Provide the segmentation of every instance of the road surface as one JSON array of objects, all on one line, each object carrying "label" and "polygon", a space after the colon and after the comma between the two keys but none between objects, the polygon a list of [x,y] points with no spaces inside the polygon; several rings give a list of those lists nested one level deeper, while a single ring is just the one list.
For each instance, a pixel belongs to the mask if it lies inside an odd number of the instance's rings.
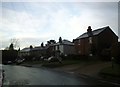
[{"label": "road surface", "polygon": [[70,74],[59,72],[44,68],[34,68],[30,67],[18,66],[7,65],[3,65],[3,68],[5,71],[4,85],[87,85],[87,83],[82,79],[78,78],[75,76]]}]

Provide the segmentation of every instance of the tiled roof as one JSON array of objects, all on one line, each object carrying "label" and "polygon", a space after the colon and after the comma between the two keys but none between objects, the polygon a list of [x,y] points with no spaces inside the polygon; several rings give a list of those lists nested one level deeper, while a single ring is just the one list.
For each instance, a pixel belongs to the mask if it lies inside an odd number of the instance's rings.
[{"label": "tiled roof", "polygon": [[[99,34],[107,28],[109,28],[109,26],[105,27],[98,29],[92,31],[93,35],[94,36]],[[75,39],[79,39],[88,37],[88,35],[86,31],[85,33],[84,33]]]},{"label": "tiled roof", "polygon": [[67,40],[63,39],[65,40],[62,40],[62,42],[63,44],[74,45],[71,41]]},{"label": "tiled roof", "polygon": [[26,52],[30,51],[30,48],[24,48],[20,51],[22,52]]},{"label": "tiled roof", "polygon": [[[48,47],[43,47],[37,46],[39,47],[35,47],[31,49],[31,51],[42,50],[48,49],[46,48]],[[29,52],[30,50],[29,46],[28,48],[25,48],[20,51],[22,52]]]},{"label": "tiled roof", "polygon": [[48,48],[45,47],[36,47],[32,49],[33,51],[38,50],[44,50]]},{"label": "tiled roof", "polygon": [[70,41],[65,39],[61,41],[63,42],[61,43],[59,43],[59,42],[54,45],[57,45],[62,44],[69,45],[73,45],[75,44]]}]

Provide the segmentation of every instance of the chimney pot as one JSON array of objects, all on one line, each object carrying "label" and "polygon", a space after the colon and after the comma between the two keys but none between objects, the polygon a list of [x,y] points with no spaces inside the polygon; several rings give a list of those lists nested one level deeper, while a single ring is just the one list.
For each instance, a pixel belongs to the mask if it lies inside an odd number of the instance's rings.
[{"label": "chimney pot", "polygon": [[91,26],[88,26],[87,32],[88,36],[92,36],[92,31]]},{"label": "chimney pot", "polygon": [[88,27],[87,31],[90,32],[92,31],[91,26],[88,26]]}]

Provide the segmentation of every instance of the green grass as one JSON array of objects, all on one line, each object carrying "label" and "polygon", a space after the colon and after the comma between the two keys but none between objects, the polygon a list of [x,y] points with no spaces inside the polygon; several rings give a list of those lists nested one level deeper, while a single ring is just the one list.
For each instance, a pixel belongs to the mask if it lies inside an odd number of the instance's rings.
[{"label": "green grass", "polygon": [[62,63],[57,62],[53,62],[43,61],[28,61],[21,64],[24,65],[31,65],[40,64],[45,67],[49,67],[53,68],[56,67],[60,67],[65,65],[78,64],[79,64],[83,61],[77,60],[65,60],[63,61],[62,62]]},{"label": "green grass", "polygon": [[86,66],[94,64],[101,62],[102,61],[95,61],[81,60],[63,60],[62,63],[56,62],[44,62],[43,61],[42,66],[47,67],[56,68],[57,67],[61,67],[67,65],[71,65],[75,64],[79,66],[83,65]]},{"label": "green grass", "polygon": [[105,68],[100,71],[100,74],[104,76],[105,77],[109,77],[107,76],[111,77],[109,76],[114,77],[120,77],[120,66],[116,65],[117,66],[111,67],[113,66]]},{"label": "green grass", "polygon": [[111,67],[109,67],[102,69],[99,73],[100,76],[104,79],[108,81],[115,82],[116,83],[120,83],[120,66],[114,66],[112,69],[112,65]]},{"label": "green grass", "polygon": [[44,62],[43,61],[42,66],[47,67],[55,68],[56,67],[61,67],[67,65],[78,64],[82,62],[79,60],[65,60],[63,61],[61,62],[63,63],[55,62]]},{"label": "green grass", "polygon": [[80,60],[74,59],[68,59],[70,60],[66,59],[68,60],[63,60],[62,63],[56,62],[40,61],[27,61],[21,64],[23,65],[27,65],[25,64],[30,65],[41,64],[42,66],[47,67],[53,68],[60,67],[67,65],[70,65],[75,64],[79,66],[83,65],[86,66],[94,64],[101,62],[100,60],[95,61],[97,60],[82,60],[78,59]]}]

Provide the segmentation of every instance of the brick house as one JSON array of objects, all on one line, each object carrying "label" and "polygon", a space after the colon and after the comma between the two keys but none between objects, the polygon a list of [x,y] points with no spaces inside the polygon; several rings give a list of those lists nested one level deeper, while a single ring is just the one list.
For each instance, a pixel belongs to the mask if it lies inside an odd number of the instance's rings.
[{"label": "brick house", "polygon": [[84,33],[72,41],[76,44],[75,45],[76,53],[80,55],[101,55],[104,50],[110,50],[112,45],[116,43],[118,43],[118,36],[113,32],[109,26],[108,26],[98,29],[92,31],[91,26],[89,26],[86,33]]}]

